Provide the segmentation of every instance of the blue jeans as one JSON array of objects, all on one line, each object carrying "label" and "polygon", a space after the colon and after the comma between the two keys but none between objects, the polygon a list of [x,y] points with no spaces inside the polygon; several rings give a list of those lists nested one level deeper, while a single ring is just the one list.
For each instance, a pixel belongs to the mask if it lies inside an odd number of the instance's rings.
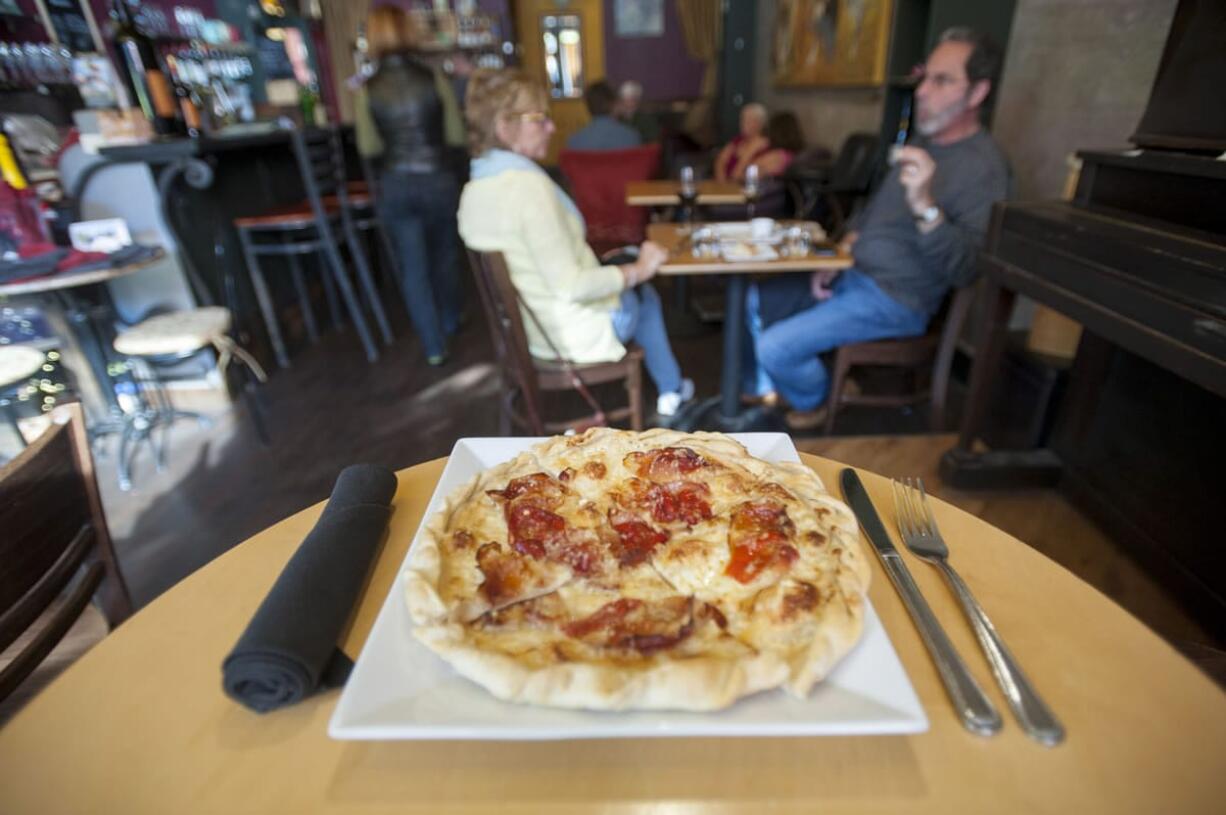
[{"label": "blue jeans", "polygon": [[445,355],[446,338],[457,332],[462,305],[462,286],[457,264],[457,230],[458,186],[453,176],[446,172],[424,173],[388,172],[380,178],[378,208],[380,217],[396,252],[400,289],[415,330],[428,357]]},{"label": "blue jeans", "polygon": [[611,313],[614,331],[619,341],[624,343],[633,340],[644,350],[644,361],[648,372],[660,394],[679,391],[682,381],[681,372],[667,335],[659,296],[651,285],[644,284],[622,292],[619,307]]},{"label": "blue jeans", "polygon": [[918,336],[925,331],[929,317],[903,306],[884,293],[872,279],[854,269],[848,269],[840,274],[833,286],[833,296],[765,328],[757,341],[755,350],[759,362],[784,398],[797,410],[814,410],[827,399],[830,378],[818,355],[843,345],[880,339]]}]

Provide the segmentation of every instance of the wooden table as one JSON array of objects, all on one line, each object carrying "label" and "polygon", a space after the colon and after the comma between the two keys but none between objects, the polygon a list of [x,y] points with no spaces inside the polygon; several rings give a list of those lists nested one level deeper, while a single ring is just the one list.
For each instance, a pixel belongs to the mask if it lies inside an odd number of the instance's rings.
[{"label": "wooden table", "polygon": [[[681,182],[674,180],[647,180],[627,182],[626,189],[626,204],[633,206],[674,206],[680,204],[679,190]],[[746,199],[741,185],[735,182],[704,180],[697,182],[698,197],[695,204],[702,206],[728,204],[737,205],[746,203]]]},{"label": "wooden table", "polygon": [[[323,509],[321,504],[294,515],[225,554],[154,601],[82,658],[0,731],[0,811],[7,813],[383,813],[938,813],[1026,812],[1181,813],[1219,811],[1226,788],[1226,694],[1158,637],[1080,579],[1022,543],[939,500],[933,508],[959,568],[1026,670],[1068,728],[1064,744],[1048,749],[1028,739],[1011,718],[957,605],[933,568],[904,553],[921,589],[979,680],[1007,718],[1004,730],[994,738],[975,737],[960,726],[910,620],[873,554],[870,596],[929,716],[931,729],[919,735],[764,739],[615,740],[580,742],[337,742],[325,735],[338,692],[327,692],[263,717],[234,704],[221,691],[220,664],[285,563]],[[389,536],[342,646],[356,657],[383,602],[445,462],[440,459],[401,471]],[[892,533],[893,514],[888,481],[862,472],[866,487]],[[835,491],[840,464],[805,454],[804,459]]]},{"label": "wooden table", "polygon": [[110,381],[108,370],[111,327],[90,316],[88,308],[81,305],[73,290],[108,282],[146,269],[163,258],[165,253],[159,248],[155,254],[142,261],[117,267],[78,272],[69,271],[13,282],[0,284],[0,297],[37,296],[55,310],[61,311],[66,319],[55,321],[62,338],[72,343],[84,359],[89,373],[87,390],[93,411],[100,418],[107,414],[118,414],[120,408]]},{"label": "wooden table", "polygon": [[[699,228],[704,224],[657,223],[648,225],[647,238],[660,244],[670,252],[669,260],[659,269],[662,275],[718,274],[726,276],[721,393],[716,411],[714,405],[704,406],[704,417],[700,422],[704,428],[731,432],[747,430],[740,413],[741,334],[744,327],[746,273],[765,274],[807,272],[825,270],[836,271],[849,268],[853,262],[849,254],[833,246],[821,247],[834,254],[811,254],[803,258],[782,258],[770,261],[728,262],[719,257],[695,258],[687,246],[692,229]],[[803,222],[781,222],[787,227]]]}]

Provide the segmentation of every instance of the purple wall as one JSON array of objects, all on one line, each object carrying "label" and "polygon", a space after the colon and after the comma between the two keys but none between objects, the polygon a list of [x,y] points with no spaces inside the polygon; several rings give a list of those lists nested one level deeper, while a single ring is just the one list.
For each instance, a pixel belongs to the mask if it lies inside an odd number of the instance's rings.
[{"label": "purple wall", "polygon": [[686,53],[684,39],[673,0],[664,0],[664,31],[662,36],[642,38],[619,38],[616,34],[614,11],[614,0],[604,0],[604,27],[606,78],[614,84],[633,79],[643,84],[645,100],[693,99],[699,95],[706,64],[690,58]]},{"label": "purple wall", "polygon": [[0,40],[11,42],[31,42],[36,43],[49,42],[50,40],[33,0],[18,0],[17,4],[24,16],[0,15]]}]

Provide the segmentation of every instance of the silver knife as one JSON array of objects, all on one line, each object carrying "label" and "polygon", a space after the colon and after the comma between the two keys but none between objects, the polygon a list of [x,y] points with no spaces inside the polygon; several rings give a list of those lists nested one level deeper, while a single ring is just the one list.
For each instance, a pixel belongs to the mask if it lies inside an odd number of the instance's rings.
[{"label": "silver knife", "polygon": [[841,471],[841,482],[844,496],[878,555],[887,574],[896,588],[935,664],[947,692],[964,726],[973,733],[986,736],[995,734],[1002,728],[1002,718],[968,670],[920,592],[898,551],[886,532],[862,483],[853,469],[847,468]]}]

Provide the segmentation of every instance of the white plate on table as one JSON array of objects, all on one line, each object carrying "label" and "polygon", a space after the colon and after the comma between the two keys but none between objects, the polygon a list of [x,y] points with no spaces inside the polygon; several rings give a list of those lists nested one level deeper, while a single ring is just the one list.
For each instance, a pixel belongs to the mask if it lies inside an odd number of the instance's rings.
[{"label": "white plate on table", "polygon": [[779,259],[779,254],[770,244],[741,241],[735,242],[721,242],[720,247],[720,254],[725,261],[733,263],[742,262],[765,262]]},{"label": "white plate on table", "polygon": [[[674,711],[610,712],[552,709],[503,702],[464,677],[411,636],[412,622],[403,598],[403,563],[331,718],[328,732],[333,738],[363,740],[422,739],[541,740],[552,739],[747,736],[799,736],[913,733],[926,731],[929,722],[871,603],[866,602],[864,635],[852,652],[802,701],[775,690],[748,697],[720,712],[698,713]],[[470,438],[458,440],[423,517],[428,518],[441,506],[445,496],[480,471],[514,457],[540,439],[526,438]],[[789,436],[776,433],[734,434],[755,455],[769,461],[799,461]]]}]

